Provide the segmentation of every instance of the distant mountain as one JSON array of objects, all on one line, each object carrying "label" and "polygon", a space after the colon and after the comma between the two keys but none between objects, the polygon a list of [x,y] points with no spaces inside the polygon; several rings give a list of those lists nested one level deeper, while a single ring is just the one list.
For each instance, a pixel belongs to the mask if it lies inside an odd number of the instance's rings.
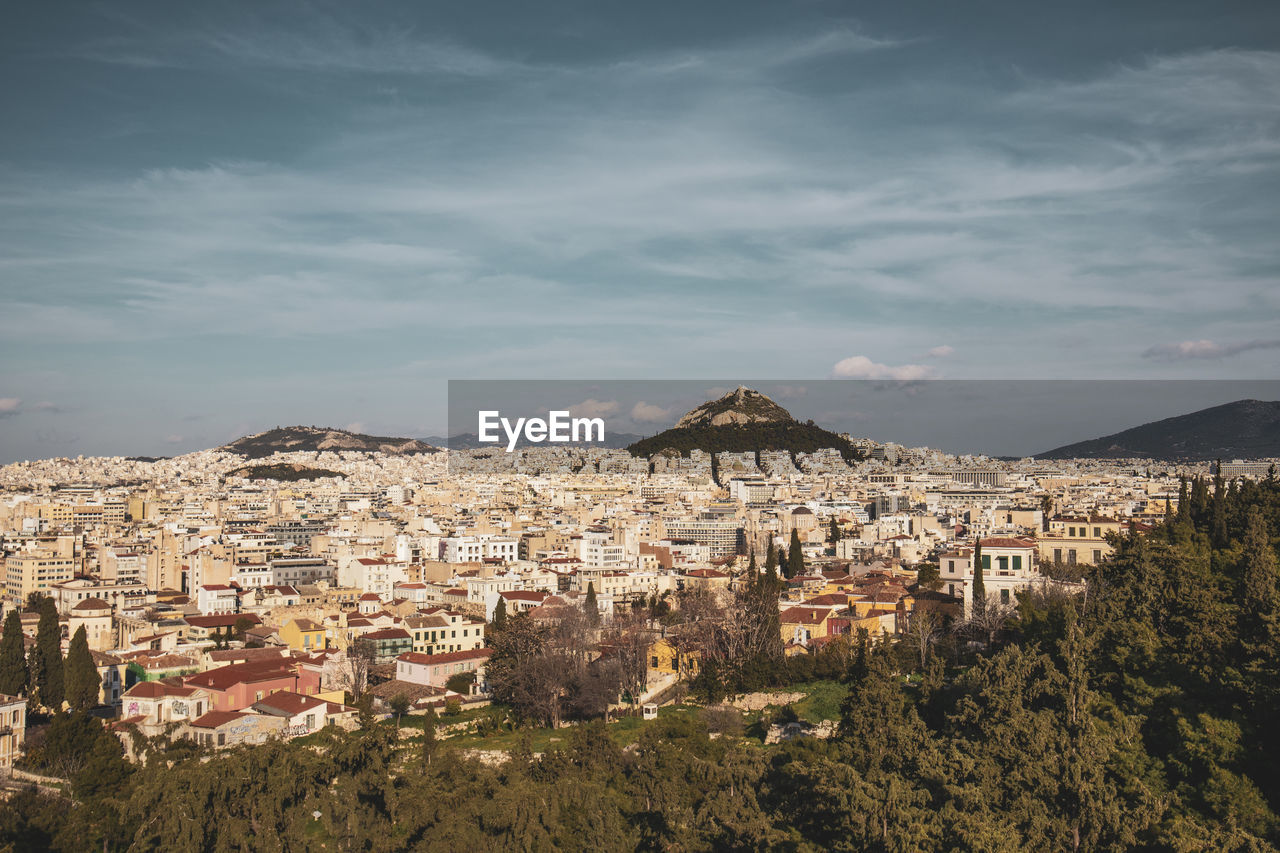
[{"label": "distant mountain", "polygon": [[635,456],[648,457],[664,451],[674,451],[687,456],[694,448],[709,453],[771,450],[788,451],[792,453],[809,452],[830,448],[839,450],[846,461],[858,461],[862,454],[843,436],[819,427],[812,422],[799,423],[784,408],[756,390],[740,387],[720,398],[700,405],[682,417],[676,426],[652,437],[635,442],[627,448]]},{"label": "distant mountain", "polygon": [[1089,458],[1145,458],[1165,460],[1199,461],[1266,458],[1280,456],[1280,401],[1250,400],[1238,401],[1138,426],[1115,434],[1064,446],[1035,456],[1048,459]]},{"label": "distant mountain", "polygon": [[416,439],[364,435],[340,429],[296,426],[273,429],[259,434],[243,437],[221,448],[225,451],[236,453],[249,459],[265,458],[275,453],[333,451],[378,452],[391,455],[413,455],[439,452],[438,448]]},{"label": "distant mountain", "polygon": [[[533,443],[526,440],[522,434],[517,443],[516,448],[537,447],[571,447],[578,446],[611,449],[624,449],[635,442],[642,439],[642,435],[627,433],[606,433],[603,442],[584,442],[548,445],[547,443]],[[495,443],[481,443],[476,433],[465,433],[449,437],[429,436],[423,440],[429,444],[455,450],[495,448]],[[505,437],[500,445],[505,449],[506,444]]]}]

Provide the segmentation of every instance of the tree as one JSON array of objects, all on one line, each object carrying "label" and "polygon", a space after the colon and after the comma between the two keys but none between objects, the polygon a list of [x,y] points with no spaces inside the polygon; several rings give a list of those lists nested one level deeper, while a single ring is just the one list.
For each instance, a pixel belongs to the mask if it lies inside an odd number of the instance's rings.
[{"label": "tree", "polygon": [[341,687],[352,695],[354,701],[358,701],[367,687],[368,672],[376,654],[373,642],[363,638],[357,638],[349,644],[344,653],[344,660],[338,672],[338,679]]},{"label": "tree", "polygon": [[917,584],[922,587],[932,591],[937,591],[941,589],[943,583],[940,576],[940,566],[936,563],[921,563],[917,568]]},{"label": "tree", "polygon": [[40,604],[40,618],[38,623],[36,648],[40,662],[39,680],[37,684],[40,704],[55,711],[60,708],[64,698],[64,683],[63,660],[61,650],[61,630],[55,603],[51,597],[44,597]]},{"label": "tree", "polygon": [[491,624],[490,636],[502,630],[506,627],[508,614],[505,599],[499,596],[492,615]]},{"label": "tree", "polygon": [[805,568],[804,559],[798,529],[792,528],[791,537],[788,549],[786,577],[790,579],[804,574]]},{"label": "tree", "polygon": [[85,627],[81,625],[75,633],[70,643],[65,668],[66,699],[74,711],[87,711],[98,703],[100,688],[99,674],[88,646]]},{"label": "tree", "polygon": [[438,747],[438,739],[437,735],[438,717],[433,706],[429,706],[423,718],[423,757],[425,765],[430,765]]},{"label": "tree", "polygon": [[396,722],[397,732],[400,728],[401,716],[409,710],[411,704],[408,697],[405,693],[401,692],[394,695],[389,701],[389,707],[396,716]]},{"label": "tree", "polygon": [[986,594],[981,549],[981,538],[976,536],[973,554],[973,572],[972,607],[973,611],[971,616],[979,619],[986,609]]},{"label": "tree", "polygon": [[829,538],[830,542],[833,547],[839,542],[841,535],[840,529],[836,518],[833,516],[830,521]]},{"label": "tree", "polygon": [[253,621],[246,616],[240,616],[235,622],[231,630],[233,635],[236,640],[243,642],[246,632],[252,628],[254,624]]},{"label": "tree", "polygon": [[584,609],[589,625],[594,628],[599,626],[600,622],[600,616],[595,588],[593,582],[589,582],[584,603]]},{"label": "tree", "polygon": [[24,651],[24,640],[19,613],[16,609],[10,611],[6,617],[3,629],[3,636],[0,640],[0,693],[13,696],[25,694],[27,690],[28,674]]}]

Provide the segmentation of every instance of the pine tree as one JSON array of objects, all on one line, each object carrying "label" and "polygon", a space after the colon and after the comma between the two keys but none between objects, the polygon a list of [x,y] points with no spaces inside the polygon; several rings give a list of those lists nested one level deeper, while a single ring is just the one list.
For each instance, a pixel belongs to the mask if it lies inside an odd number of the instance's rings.
[{"label": "pine tree", "polygon": [[982,561],[981,546],[981,538],[976,537],[973,555],[973,605],[972,616],[979,617],[985,612],[986,600],[985,584]]},{"label": "pine tree", "polygon": [[804,560],[801,544],[797,530],[793,527],[789,546],[786,570],[786,577],[790,579],[804,574],[805,569]]},{"label": "pine tree", "polygon": [[595,588],[593,582],[589,582],[588,588],[585,596],[584,607],[588,621],[593,628],[600,624],[600,616]]},{"label": "pine tree", "polygon": [[55,603],[51,597],[44,597],[40,604],[40,618],[38,623],[36,648],[40,661],[39,701],[43,706],[55,710],[59,709],[64,699],[64,683],[63,660],[61,650],[61,630]]},{"label": "pine tree", "polygon": [[88,646],[85,628],[82,624],[77,630],[70,643],[65,666],[66,698],[73,711],[87,711],[97,704],[99,696],[99,679],[97,669]]}]

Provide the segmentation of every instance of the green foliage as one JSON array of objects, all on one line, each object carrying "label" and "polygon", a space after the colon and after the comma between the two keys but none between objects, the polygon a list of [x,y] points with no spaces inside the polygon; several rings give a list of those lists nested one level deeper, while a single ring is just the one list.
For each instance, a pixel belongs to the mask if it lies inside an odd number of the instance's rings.
[{"label": "green foliage", "polygon": [[97,705],[100,692],[99,675],[88,646],[85,627],[81,625],[71,640],[65,665],[66,699],[73,711],[86,711]]},{"label": "green foliage", "polygon": [[711,454],[726,452],[758,452],[764,450],[781,450],[796,453],[810,453],[830,448],[838,450],[847,462],[856,462],[862,458],[861,452],[842,436],[812,424],[793,421],[772,421],[745,424],[707,425],[696,425],[670,429],[630,445],[627,449],[633,456],[648,458],[669,448],[687,457],[691,450],[698,449]]},{"label": "green foliage", "polygon": [[785,572],[785,576],[789,579],[805,574],[805,566],[801,543],[797,529],[793,528],[787,554],[787,560]]},{"label": "green foliage", "polygon": [[38,671],[32,674],[38,693],[38,700],[41,705],[54,710],[60,708],[64,698],[64,669],[61,648],[61,630],[55,603],[51,597],[44,597],[39,604],[40,617],[37,628],[37,640],[35,651],[38,661]]},{"label": "green foliage", "polygon": [[15,609],[9,611],[4,622],[3,635],[0,639],[0,693],[12,696],[21,695],[27,693],[28,674],[24,651],[24,642],[19,612]]}]

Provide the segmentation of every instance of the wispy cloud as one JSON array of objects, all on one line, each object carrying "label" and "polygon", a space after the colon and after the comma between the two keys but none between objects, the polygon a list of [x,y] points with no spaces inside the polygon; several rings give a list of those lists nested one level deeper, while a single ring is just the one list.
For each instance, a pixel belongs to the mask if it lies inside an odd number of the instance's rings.
[{"label": "wispy cloud", "polygon": [[647,424],[661,422],[669,419],[673,410],[643,401],[639,401],[633,406],[630,413],[631,420],[637,423]]},{"label": "wispy cloud", "polygon": [[955,351],[953,347],[949,345],[939,345],[928,350],[926,354],[928,358],[947,358],[953,355]]},{"label": "wispy cloud", "polygon": [[1153,346],[1143,352],[1143,357],[1172,361],[1190,359],[1222,359],[1255,350],[1280,349],[1280,339],[1262,339],[1222,344],[1209,339],[1200,339]]},{"label": "wispy cloud", "polygon": [[915,364],[889,365],[875,362],[868,357],[859,355],[843,359],[835,364],[831,371],[831,377],[837,379],[887,380],[908,381],[936,378],[938,372],[931,366]]},{"label": "wispy cloud", "polygon": [[20,398],[8,397],[0,398],[0,418],[14,416],[20,412],[22,400]]}]

